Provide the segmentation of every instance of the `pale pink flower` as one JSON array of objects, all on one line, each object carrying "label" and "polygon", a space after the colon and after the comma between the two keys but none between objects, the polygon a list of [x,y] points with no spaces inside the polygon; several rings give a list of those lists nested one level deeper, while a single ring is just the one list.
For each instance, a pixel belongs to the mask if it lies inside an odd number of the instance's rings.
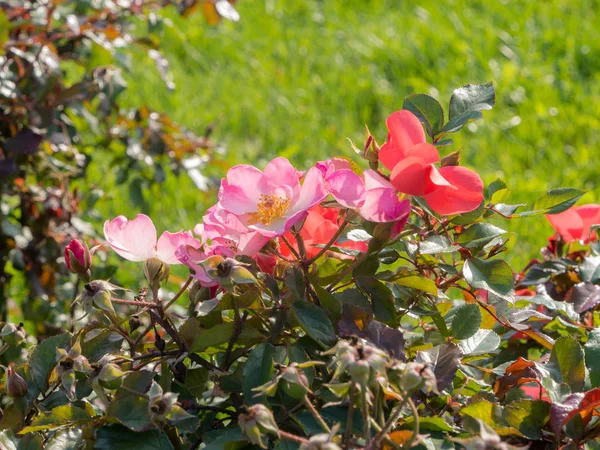
[{"label": "pale pink flower", "polygon": [[138,214],[133,220],[129,220],[124,216],[119,216],[111,221],[106,221],[104,225],[104,232],[107,242],[115,252],[124,258],[131,261],[145,261],[152,258],[156,258],[167,264],[180,264],[179,260],[175,255],[176,250],[181,246],[188,245],[196,248],[200,247],[200,241],[194,237],[190,231],[181,231],[176,233],[164,232],[157,241],[157,231],[151,219],[143,214]]},{"label": "pale pink flower", "polygon": [[288,160],[282,157],[278,157],[271,161],[265,168],[263,172],[250,165],[239,165],[230,169],[221,184],[218,207],[236,216],[243,225],[267,237],[273,237],[282,235],[292,226],[306,216],[306,211],[323,200],[327,194],[324,187],[323,177],[317,168],[313,168],[304,175],[293,167]]},{"label": "pale pink flower", "polygon": [[349,162],[341,158],[335,158],[316,164],[324,177],[326,189],[338,203],[345,207],[356,209],[364,219],[374,222],[392,222],[402,220],[410,213],[410,203],[406,200],[400,201],[397,194],[397,190],[387,181],[373,170],[366,170],[361,177],[353,171]]},{"label": "pale pink flower", "polygon": [[202,236],[204,241],[210,241],[232,249],[235,254],[253,256],[265,245],[269,238],[264,236],[259,232],[248,228],[240,221],[236,215],[225,210],[216,205],[207,210],[207,214],[203,218],[203,223],[196,226],[194,232],[197,236]]}]

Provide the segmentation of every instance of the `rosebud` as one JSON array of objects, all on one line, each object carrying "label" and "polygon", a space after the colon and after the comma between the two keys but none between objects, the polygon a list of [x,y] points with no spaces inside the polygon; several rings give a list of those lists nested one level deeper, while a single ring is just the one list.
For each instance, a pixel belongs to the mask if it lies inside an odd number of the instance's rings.
[{"label": "rosebud", "polygon": [[310,438],[308,443],[302,443],[298,450],[341,450],[341,447],[336,444],[333,440],[333,436],[325,433],[321,433],[313,436]]},{"label": "rosebud", "polygon": [[279,430],[272,413],[264,404],[255,404],[238,416],[238,423],[243,433],[251,443],[259,446],[264,449],[268,448],[263,441],[265,434],[269,433],[274,435],[278,435]]},{"label": "rosebud", "polygon": [[73,239],[64,250],[64,257],[67,268],[72,273],[84,276],[89,280],[92,260],[89,250],[86,244],[82,244],[79,240]]},{"label": "rosebud", "polygon": [[219,282],[221,286],[231,289],[234,284],[255,284],[257,281],[253,274],[246,268],[247,264],[244,264],[232,258],[226,258],[216,255],[208,258],[200,263],[209,278]]},{"label": "rosebud", "polygon": [[348,369],[351,377],[354,382],[361,386],[367,386],[370,378],[370,368],[368,362],[365,360],[354,361],[349,367]]},{"label": "rosebud", "polygon": [[25,331],[20,323],[19,326],[17,326],[11,323],[6,323],[0,332],[0,337],[8,344],[12,346],[16,346],[24,342],[26,337]]},{"label": "rosebud", "polygon": [[119,366],[110,361],[115,358],[113,355],[106,355],[98,361],[98,365],[101,367],[97,374],[97,378],[102,386],[109,389],[116,389],[120,387],[122,383],[122,378],[126,373],[121,370]]},{"label": "rosebud", "polygon": [[111,299],[113,298],[111,292],[113,288],[110,283],[100,280],[96,280],[84,285],[84,289],[79,299],[82,304],[83,308],[89,311],[93,305],[94,306],[110,313],[115,314]]},{"label": "rosebud", "polygon": [[162,261],[156,258],[151,258],[146,260],[144,264],[144,274],[147,280],[152,287],[157,286],[163,281],[168,280],[170,273],[170,266]]},{"label": "rosebud", "polygon": [[25,396],[28,390],[26,381],[17,373],[13,370],[12,366],[8,366],[7,373],[6,390],[9,396],[16,398]]},{"label": "rosebud", "polygon": [[129,325],[130,333],[134,332],[136,330],[140,327],[141,323],[139,316],[134,314],[129,319]]}]

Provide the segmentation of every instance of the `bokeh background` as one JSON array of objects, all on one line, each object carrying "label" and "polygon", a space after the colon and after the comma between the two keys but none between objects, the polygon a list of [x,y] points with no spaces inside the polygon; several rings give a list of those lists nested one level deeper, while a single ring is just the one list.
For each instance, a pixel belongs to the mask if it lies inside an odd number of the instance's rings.
[{"label": "bokeh background", "polygon": [[[214,124],[213,138],[225,148],[224,156],[206,171],[216,178],[223,175],[229,165],[248,162],[262,168],[268,160],[280,154],[306,169],[316,161],[340,155],[354,156],[347,139],[363,143],[365,123],[381,143],[386,138],[385,117],[402,106],[404,95],[421,91],[437,97],[446,109],[452,90],[465,84],[494,81],[497,91],[497,106],[456,135],[454,148],[442,148],[442,154],[464,147],[462,163],[480,173],[486,184],[501,176],[513,191],[508,203],[532,202],[547,189],[564,186],[591,190],[582,200],[583,204],[600,200],[598,190],[600,146],[600,1],[468,1],[346,0],[241,0],[236,6],[242,18],[237,24],[225,21],[214,27],[207,26],[201,13],[184,19],[168,9],[165,15],[172,25],[166,27],[160,43],[170,63],[175,90],[169,91],[145,54],[136,55],[126,76],[129,85],[123,106],[147,104],[201,135],[208,124]],[[188,228],[199,222],[207,206],[216,201],[216,192],[201,193],[187,176],[168,176],[165,182],[144,194],[148,204],[144,207],[161,229]],[[509,260],[517,268],[536,254],[552,231],[542,216],[498,223],[514,232]],[[126,194],[127,186],[117,184],[115,174],[100,162],[91,173],[93,182],[106,193],[95,205],[103,217],[133,216],[141,209]]]}]

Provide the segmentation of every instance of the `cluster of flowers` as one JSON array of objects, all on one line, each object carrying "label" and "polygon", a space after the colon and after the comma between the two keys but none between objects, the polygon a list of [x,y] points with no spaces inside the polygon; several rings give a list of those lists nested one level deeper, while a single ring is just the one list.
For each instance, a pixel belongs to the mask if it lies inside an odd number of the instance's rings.
[{"label": "cluster of flowers", "polygon": [[[139,213],[132,221],[122,215],[104,224],[104,231],[107,242],[121,257],[133,261],[144,261],[154,258],[168,264],[184,263],[191,268],[200,282],[208,286],[217,284],[199,263],[214,255],[226,258],[244,255],[260,259],[259,253],[271,239],[291,244],[278,246],[281,255],[288,256],[298,249],[292,231],[300,232],[308,258],[314,257],[338,232],[344,209],[352,209],[365,220],[378,223],[392,221],[394,233],[401,231],[410,212],[410,202],[406,196],[423,196],[432,209],[442,215],[458,214],[475,210],[483,199],[483,183],[476,173],[466,168],[455,166],[435,167],[441,158],[435,146],[427,142],[423,126],[415,115],[402,109],[387,118],[388,139],[377,152],[379,161],[389,170],[389,175],[370,169],[360,173],[355,164],[343,158],[336,158],[318,163],[306,172],[299,171],[285,158],[279,157],[269,162],[263,172],[250,165],[238,165],[229,170],[219,189],[217,204],[208,209],[202,223],[196,226],[193,234],[189,231],[174,233],[164,232],[157,240],[157,232],[150,218]],[[348,242],[335,244],[365,251],[365,242]]]},{"label": "cluster of flowers", "polygon": [[[410,212],[410,196],[422,196],[433,211],[441,215],[451,215],[473,211],[483,201],[483,182],[475,172],[451,163],[436,167],[441,158],[435,146],[427,142],[423,126],[414,114],[406,110],[400,110],[390,115],[386,122],[388,133],[387,141],[376,151],[377,161],[390,171],[388,175],[378,170],[368,169],[361,173],[353,162],[340,157],[320,162],[306,172],[295,169],[287,159],[279,157],[269,162],[263,172],[250,165],[238,165],[229,170],[219,189],[218,202],[209,209],[194,231],[164,232],[158,239],[156,228],[148,216],[139,213],[133,220],[120,216],[104,224],[104,232],[107,242],[120,256],[131,261],[158,260],[166,264],[185,264],[191,268],[195,276],[205,287],[220,284],[201,263],[211,257],[230,258],[240,255],[254,257],[262,268],[273,264],[273,256],[261,252],[270,240],[274,240],[280,256],[289,257],[299,252],[294,232],[298,232],[303,242],[307,258],[314,258],[338,233],[345,210],[353,210],[365,220],[377,223],[394,222],[393,233],[401,232]],[[590,225],[600,222],[600,205],[584,205],[547,218],[564,241],[588,241],[593,238]],[[65,259],[70,270],[78,272],[88,271],[90,264],[89,252],[78,242],[73,242],[65,251]],[[365,251],[366,242],[343,241],[334,245]]]}]

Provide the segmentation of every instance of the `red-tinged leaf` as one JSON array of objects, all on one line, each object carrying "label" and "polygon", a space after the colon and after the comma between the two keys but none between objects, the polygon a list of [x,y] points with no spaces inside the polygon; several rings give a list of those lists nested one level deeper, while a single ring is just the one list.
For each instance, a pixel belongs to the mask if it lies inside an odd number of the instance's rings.
[{"label": "red-tinged leaf", "polygon": [[499,399],[503,399],[508,391],[514,387],[524,384],[535,382],[540,383],[544,376],[544,371],[538,363],[519,357],[517,361],[516,361],[506,368],[505,374],[497,379],[494,385],[494,392]]},{"label": "red-tinged leaf", "polygon": [[549,337],[540,332],[535,331],[531,330],[525,330],[521,332],[526,335],[547,349],[551,351],[555,342]]},{"label": "red-tinged leaf", "polygon": [[588,422],[591,417],[590,412],[596,408],[600,407],[600,388],[596,388],[584,393],[578,393],[569,395],[563,403],[552,405],[550,413],[552,427],[557,437],[561,434],[562,427],[577,415],[580,414],[587,417]]}]

